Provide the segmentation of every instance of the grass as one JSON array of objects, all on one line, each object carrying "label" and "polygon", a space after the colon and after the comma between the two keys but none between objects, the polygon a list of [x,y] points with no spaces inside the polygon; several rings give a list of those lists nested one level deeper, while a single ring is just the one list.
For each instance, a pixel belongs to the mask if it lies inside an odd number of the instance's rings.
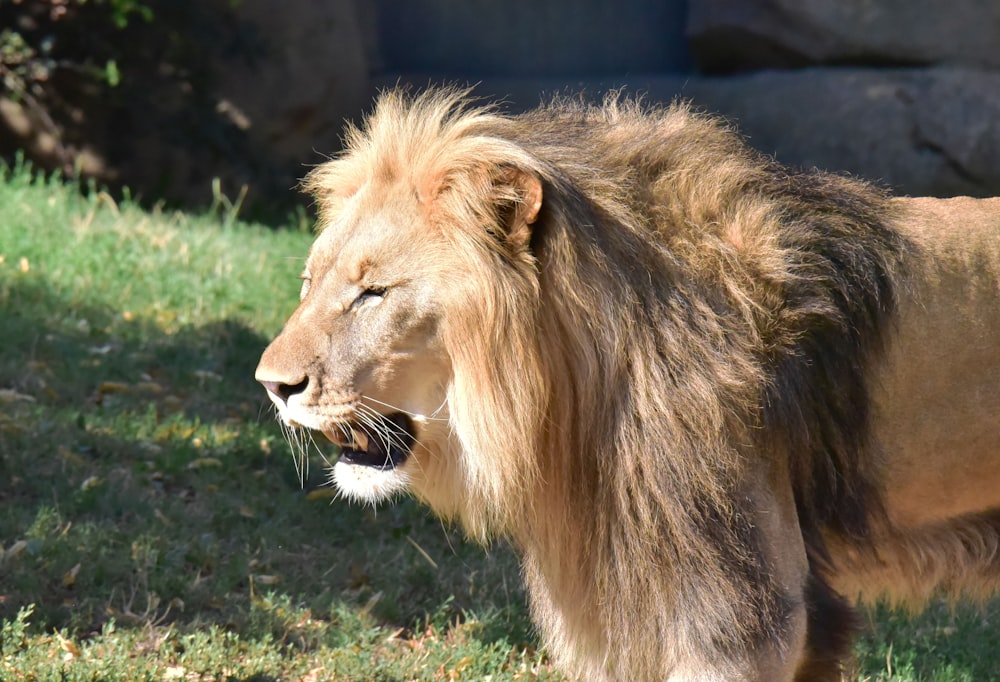
[{"label": "grass", "polygon": [[[0,177],[0,648],[0,679],[51,680],[509,680],[560,679],[534,641],[515,559],[505,547],[472,547],[410,500],[374,511],[333,500],[318,449],[304,472],[297,470],[252,373],[259,354],[294,305],[301,261],[312,239],[308,233],[238,223],[224,201],[214,214],[199,216],[119,205],[100,191],[80,192],[17,168]],[[915,621],[882,610],[872,615],[871,632],[858,646],[858,680],[975,681],[1000,678],[999,606],[991,604],[981,609],[937,607]]]}]

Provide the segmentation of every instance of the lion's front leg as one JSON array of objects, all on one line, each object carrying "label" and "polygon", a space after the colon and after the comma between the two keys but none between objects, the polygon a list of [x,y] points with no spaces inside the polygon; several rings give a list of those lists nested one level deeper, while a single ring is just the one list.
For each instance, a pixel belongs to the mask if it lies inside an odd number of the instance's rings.
[{"label": "lion's front leg", "polygon": [[614,634],[600,633],[592,621],[578,620],[573,612],[555,606],[547,590],[532,588],[531,593],[534,614],[542,629],[546,646],[561,668],[570,673],[571,679],[589,682],[657,681],[680,682],[835,682],[840,679],[838,666],[826,667],[826,672],[810,664],[807,643],[807,608],[802,601],[788,613],[782,636],[752,645],[750,649],[739,651],[697,638],[691,639],[687,633],[705,626],[702,614],[690,613],[687,622],[678,621],[669,635],[663,638],[650,632],[646,640],[626,642],[616,641]]},{"label": "lion's front leg", "polygon": [[[757,568],[729,578],[743,603],[730,612],[743,621],[735,626],[718,617],[713,625],[713,612],[711,589],[695,582],[686,588],[706,608],[679,609],[675,626],[676,640],[670,646],[677,662],[665,677],[651,676],[647,679],[666,679],[672,682],[835,682],[841,679],[838,654],[830,655],[822,642],[816,643],[810,630],[810,618],[816,616],[815,608],[824,596],[836,599],[811,573],[791,486],[783,467],[771,466],[749,472],[735,497],[739,516],[749,519],[745,544],[719,552],[754,557]],[[744,633],[741,640],[738,635],[705,637],[711,633]]]},{"label": "lion's front leg", "polygon": [[[553,543],[530,543],[524,548],[524,567],[533,613],[550,652],[576,679],[605,681],[642,680],[753,682],[792,682],[839,679],[839,660],[810,641],[809,620],[814,586],[790,488],[766,469],[748,474],[733,496],[732,513],[705,514],[705,534],[681,547],[664,543],[628,553],[626,541],[611,534],[610,525],[589,534],[575,533],[570,538],[587,538],[590,542],[564,542],[559,552],[552,552]],[[557,526],[564,528],[570,523],[563,518]],[[680,551],[682,547],[692,553],[694,559]]]},{"label": "lion's front leg", "polygon": [[[745,488],[745,499],[755,501],[751,513],[761,542],[758,548],[771,579],[777,599],[788,606],[785,624],[780,635],[770,640],[758,640],[745,663],[746,671],[742,676],[718,679],[775,680],[802,682],[840,682],[843,678],[843,665],[850,654],[851,637],[856,629],[855,613],[850,604],[827,585],[810,564],[787,471],[774,465],[769,469],[761,468]],[[704,680],[695,670],[691,677],[677,679]]]}]

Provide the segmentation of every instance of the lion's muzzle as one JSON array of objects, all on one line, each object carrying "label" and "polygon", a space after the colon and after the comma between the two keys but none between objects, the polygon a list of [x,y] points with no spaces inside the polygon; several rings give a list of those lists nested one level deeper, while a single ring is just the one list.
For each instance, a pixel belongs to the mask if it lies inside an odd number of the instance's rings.
[{"label": "lion's muzzle", "polygon": [[279,410],[283,420],[292,427],[302,427],[320,431],[331,441],[340,447],[340,461],[346,464],[363,466],[383,470],[396,469],[408,458],[416,441],[415,425],[409,416],[401,412],[384,415],[364,403],[362,396],[355,394],[338,410],[339,414],[334,417],[317,408],[316,397],[310,395],[310,378],[292,379],[276,379],[258,367],[257,378]]}]

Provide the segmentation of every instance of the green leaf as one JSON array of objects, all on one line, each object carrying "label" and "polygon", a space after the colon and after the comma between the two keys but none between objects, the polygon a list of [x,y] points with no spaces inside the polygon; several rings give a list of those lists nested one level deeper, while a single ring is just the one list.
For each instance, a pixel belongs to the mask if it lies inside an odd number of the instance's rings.
[{"label": "green leaf", "polygon": [[104,72],[104,76],[107,83],[112,87],[119,85],[121,78],[118,66],[115,60],[112,59],[107,61]]}]

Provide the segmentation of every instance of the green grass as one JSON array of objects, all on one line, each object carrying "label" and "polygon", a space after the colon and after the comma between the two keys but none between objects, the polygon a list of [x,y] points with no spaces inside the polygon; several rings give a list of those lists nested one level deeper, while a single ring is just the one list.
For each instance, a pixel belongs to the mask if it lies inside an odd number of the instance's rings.
[{"label": "green grass", "polygon": [[[298,271],[312,238],[308,233],[241,224],[224,211],[202,216],[140,209],[93,191],[83,195],[18,168],[0,178],[0,666],[0,680],[484,680],[559,679],[535,644],[515,559],[505,547],[473,547],[410,500],[375,511],[333,500],[318,450],[300,476],[252,373],[259,354],[295,303]],[[996,604],[980,610],[937,608],[913,622],[885,611],[872,615],[872,634],[860,642],[858,680],[997,680],[1000,663]]]}]

